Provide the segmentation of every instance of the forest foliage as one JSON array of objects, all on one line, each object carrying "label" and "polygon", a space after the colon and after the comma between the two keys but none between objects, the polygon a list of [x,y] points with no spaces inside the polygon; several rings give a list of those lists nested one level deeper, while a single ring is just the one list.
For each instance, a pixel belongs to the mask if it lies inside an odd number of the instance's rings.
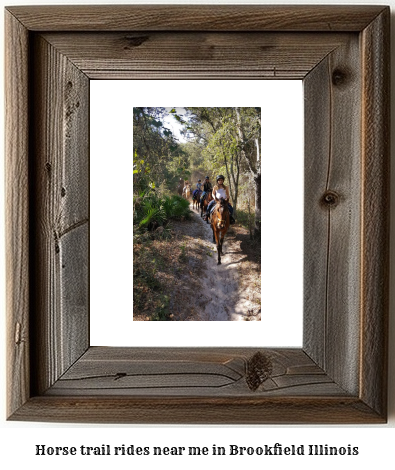
[{"label": "forest foliage", "polygon": [[[175,221],[182,221],[189,218],[191,214],[188,201],[177,194],[177,188],[180,182],[191,181],[193,188],[198,179],[204,180],[207,174],[214,185],[216,175],[221,174],[225,175],[225,184],[229,186],[236,222],[250,228],[251,244],[259,243],[260,225],[260,108],[146,108],[133,108],[133,241],[134,245],[133,276],[133,299],[135,320],[167,321],[172,319],[169,291],[171,283],[180,278],[186,279],[191,275],[187,253],[186,239],[178,239],[173,227]],[[178,127],[180,135],[175,131]]]},{"label": "forest foliage", "polygon": [[[141,229],[165,226],[172,215],[168,209],[171,205],[175,210],[175,217],[188,217],[188,211],[180,212],[181,202],[174,197],[179,180],[189,180],[194,187],[199,178],[203,180],[207,174],[214,185],[216,175],[221,174],[225,175],[225,184],[229,186],[231,199],[237,222],[247,224],[250,228],[251,238],[259,238],[261,222],[261,204],[260,195],[261,173],[260,148],[261,130],[261,108],[209,108],[205,107],[187,108],[147,108],[133,108],[133,172],[134,214],[136,226]],[[182,138],[176,135],[172,128],[178,123]]]}]

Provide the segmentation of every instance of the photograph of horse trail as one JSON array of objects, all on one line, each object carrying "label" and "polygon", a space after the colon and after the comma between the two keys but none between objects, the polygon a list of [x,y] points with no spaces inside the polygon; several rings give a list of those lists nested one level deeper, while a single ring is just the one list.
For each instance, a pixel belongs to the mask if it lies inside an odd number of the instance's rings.
[{"label": "photograph of horse trail", "polygon": [[202,107],[184,108],[134,107],[133,112],[133,321],[261,321],[261,108],[208,108]]}]

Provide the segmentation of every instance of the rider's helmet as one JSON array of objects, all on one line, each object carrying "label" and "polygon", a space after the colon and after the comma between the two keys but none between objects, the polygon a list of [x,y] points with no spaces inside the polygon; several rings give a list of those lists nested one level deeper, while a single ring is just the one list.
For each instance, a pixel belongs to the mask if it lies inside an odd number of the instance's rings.
[{"label": "rider's helmet", "polygon": [[199,184],[201,181],[201,179],[198,179]]},{"label": "rider's helmet", "polygon": [[208,180],[209,180],[209,176],[206,176],[205,179]]},{"label": "rider's helmet", "polygon": [[217,183],[219,179],[223,179],[221,180],[225,181],[225,177],[222,175],[218,175],[216,178]]}]

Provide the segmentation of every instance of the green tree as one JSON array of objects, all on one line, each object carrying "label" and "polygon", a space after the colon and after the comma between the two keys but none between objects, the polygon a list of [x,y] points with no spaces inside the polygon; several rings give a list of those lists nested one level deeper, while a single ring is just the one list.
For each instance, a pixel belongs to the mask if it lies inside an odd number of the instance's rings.
[{"label": "green tree", "polygon": [[223,172],[226,176],[235,211],[238,203],[241,177],[246,181],[251,181],[254,190],[255,210],[254,237],[260,237],[261,215],[261,188],[260,137],[261,131],[260,108],[201,108],[185,108],[189,111],[188,128],[188,134],[194,136],[195,143],[200,146],[205,165],[213,171]]},{"label": "green tree", "polygon": [[255,194],[255,211],[254,238],[259,238],[261,234],[261,159],[260,155],[261,123],[261,112],[260,108],[235,108],[238,138],[240,151],[243,159],[246,163],[254,184]]},{"label": "green tree", "polygon": [[164,119],[168,113],[165,108],[156,108],[147,107],[143,108],[133,108],[133,144],[134,166],[134,184],[137,191],[149,186],[152,188],[157,187],[165,181],[171,189],[175,185],[177,180],[183,171],[187,172],[189,166],[188,155],[182,148],[170,129],[164,124]]}]

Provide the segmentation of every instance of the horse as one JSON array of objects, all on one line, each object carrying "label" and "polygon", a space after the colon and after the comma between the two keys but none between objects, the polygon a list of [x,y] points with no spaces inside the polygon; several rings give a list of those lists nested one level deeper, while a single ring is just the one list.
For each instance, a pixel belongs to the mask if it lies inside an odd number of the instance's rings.
[{"label": "horse", "polygon": [[196,189],[193,194],[193,199],[192,197],[193,203],[193,208],[194,210],[196,205],[196,210],[198,210],[200,203],[200,197],[202,193],[202,191]]},{"label": "horse", "polygon": [[[208,193],[207,191],[205,198],[201,201],[200,205],[201,209],[201,217],[203,217],[205,211],[206,213],[207,211],[207,207],[209,203],[213,198],[212,193],[210,190]],[[207,220],[207,225],[209,222],[207,218]]]},{"label": "horse", "polygon": [[191,191],[190,189],[190,185],[188,184],[184,187],[183,192],[183,196],[186,198],[184,199],[189,199]]},{"label": "horse", "polygon": [[216,204],[212,213],[211,218],[211,226],[213,233],[213,242],[215,242],[217,246],[218,260],[217,265],[221,265],[221,255],[223,255],[222,248],[223,242],[225,235],[228,230],[230,223],[230,215],[228,205],[228,200],[221,198]]},{"label": "horse", "polygon": [[179,196],[182,196],[183,192],[183,183],[180,183],[177,187],[177,192]]}]

